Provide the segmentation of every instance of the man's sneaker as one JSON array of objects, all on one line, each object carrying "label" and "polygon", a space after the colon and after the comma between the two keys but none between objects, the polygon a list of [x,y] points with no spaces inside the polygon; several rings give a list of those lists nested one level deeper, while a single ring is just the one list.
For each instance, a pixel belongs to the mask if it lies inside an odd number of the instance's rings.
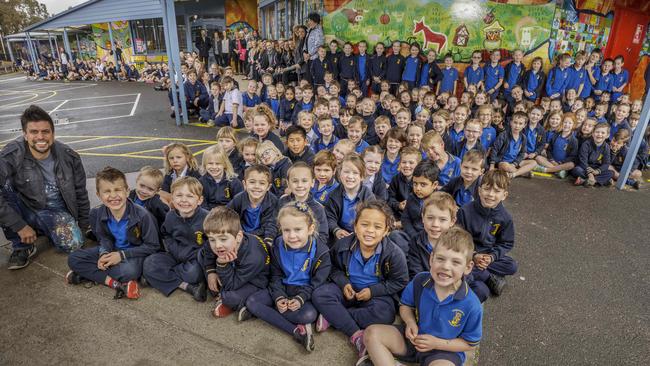
[{"label": "man's sneaker", "polygon": [[120,299],[124,297],[131,299],[138,299],[140,296],[138,284],[137,280],[132,280],[116,288],[116,293],[114,297],[116,299]]},{"label": "man's sneaker", "polygon": [[560,179],[565,179],[567,176],[567,174],[566,170],[563,170],[556,172],[556,176]]},{"label": "man's sneaker", "polygon": [[356,349],[358,353],[358,357],[361,358],[366,354],[366,348],[364,344],[363,337],[363,330],[360,330],[356,332],[350,337],[350,341],[352,344]]},{"label": "man's sneaker", "polygon": [[316,332],[321,333],[325,331],[329,328],[329,323],[322,314],[319,314],[316,321]]},{"label": "man's sneaker", "polygon": [[14,250],[11,255],[8,262],[8,270],[15,270],[23,268],[29,265],[30,259],[36,254],[37,250],[36,246],[32,245],[28,249]]},{"label": "man's sneaker", "polygon": [[575,186],[579,186],[584,185],[585,181],[583,178],[579,177],[577,177],[574,183]]},{"label": "man's sneaker", "polygon": [[250,319],[253,318],[253,314],[244,306],[238,311],[238,315],[237,318],[239,322],[242,322]]},{"label": "man's sneaker", "polygon": [[365,355],[358,359],[358,360],[355,364],[355,366],[372,366],[374,365],[370,358],[370,356],[366,353]]},{"label": "man's sneaker", "polygon": [[308,352],[312,352],[314,349],[314,339],[311,324],[302,325],[304,324],[300,324],[295,327],[293,335],[295,340],[302,345]]},{"label": "man's sneaker", "polygon": [[73,285],[77,285],[82,283],[83,279],[79,274],[71,270],[66,274],[65,278],[65,282],[68,284]]},{"label": "man's sneaker", "polygon": [[214,309],[212,315],[217,318],[223,318],[233,313],[232,309],[223,304],[221,300],[218,300]]},{"label": "man's sneaker", "polygon": [[189,283],[185,291],[192,295],[194,299],[195,300],[199,302],[205,302],[207,298],[206,288],[206,284],[205,282],[201,282],[197,285],[190,285]]},{"label": "man's sneaker", "polygon": [[532,170],[535,172],[545,173],[546,172],[546,168],[545,167],[540,165],[536,165],[534,169]]},{"label": "man's sneaker", "polygon": [[494,296],[499,296],[501,295],[506,284],[506,282],[505,277],[492,274],[490,274],[490,276],[486,282],[486,284],[489,289]]}]

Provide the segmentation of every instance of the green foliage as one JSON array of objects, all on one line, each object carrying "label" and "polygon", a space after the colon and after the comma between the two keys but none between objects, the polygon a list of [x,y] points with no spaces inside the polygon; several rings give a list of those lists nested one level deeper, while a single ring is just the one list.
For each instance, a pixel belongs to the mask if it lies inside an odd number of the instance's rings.
[{"label": "green foliage", "polygon": [[6,35],[20,32],[28,26],[43,20],[49,17],[47,10],[46,5],[40,3],[36,0],[0,0],[0,33]]}]

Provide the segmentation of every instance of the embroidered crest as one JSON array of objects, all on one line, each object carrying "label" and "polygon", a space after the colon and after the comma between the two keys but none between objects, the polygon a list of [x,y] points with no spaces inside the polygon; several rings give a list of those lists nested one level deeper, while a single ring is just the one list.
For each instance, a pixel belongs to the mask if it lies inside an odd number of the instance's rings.
[{"label": "embroidered crest", "polygon": [[230,199],[231,197],[231,192],[229,187],[226,187],[224,190],[224,195],[226,199]]},{"label": "embroidered crest", "polygon": [[202,245],[204,241],[203,236],[203,232],[199,231],[197,231],[196,233],[195,231],[196,243],[200,246]]},{"label": "embroidered crest", "polygon": [[495,235],[496,235],[499,230],[501,225],[497,223],[495,223],[491,225],[491,229],[490,234],[494,236]]},{"label": "embroidered crest", "polygon": [[280,188],[281,186],[281,178],[275,178],[274,182],[276,187],[276,188]]},{"label": "embroidered crest", "polygon": [[135,236],[138,240],[141,236],[141,231],[139,227],[140,226],[135,226],[133,230],[134,237]]},{"label": "embroidered crest", "polygon": [[464,312],[462,310],[458,309],[453,309],[455,310],[452,310],[454,315],[452,319],[448,321],[449,324],[454,327],[459,327],[463,316],[464,316]]}]

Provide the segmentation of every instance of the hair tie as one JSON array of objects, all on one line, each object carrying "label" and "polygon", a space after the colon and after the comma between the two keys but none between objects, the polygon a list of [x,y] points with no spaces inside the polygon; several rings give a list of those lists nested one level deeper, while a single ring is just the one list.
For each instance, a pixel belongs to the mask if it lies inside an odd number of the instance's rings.
[{"label": "hair tie", "polygon": [[294,207],[298,210],[303,213],[308,213],[309,207],[306,203],[302,202],[295,202]]}]

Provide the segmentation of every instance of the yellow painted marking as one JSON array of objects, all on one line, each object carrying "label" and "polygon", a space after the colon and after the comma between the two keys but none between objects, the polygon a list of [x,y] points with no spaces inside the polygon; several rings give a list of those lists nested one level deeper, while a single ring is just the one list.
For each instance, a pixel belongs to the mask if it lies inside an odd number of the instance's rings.
[{"label": "yellow painted marking", "polygon": [[106,149],[121,146],[134,144],[148,142],[155,141],[158,139],[154,138],[149,138],[151,139],[145,139],[141,140],[131,141],[120,143],[105,145],[92,147],[78,150],[75,151],[79,152],[84,152],[92,150],[102,149]]},{"label": "yellow painted marking", "polygon": [[206,150],[209,148],[209,147],[198,151],[194,153],[193,152],[193,156],[195,156],[195,157],[201,154]]},{"label": "yellow painted marking", "polygon": [[57,95],[57,91],[44,91],[47,93],[52,93],[51,95],[41,98],[43,99],[37,100],[33,100],[34,98],[38,98],[40,94],[36,93],[31,97],[26,100],[23,100],[12,103],[6,105],[0,106],[0,109],[5,109],[10,108],[16,106],[20,106],[26,104],[35,104],[40,103]]},{"label": "yellow painted marking", "polygon": [[95,135],[79,135],[75,136],[69,135],[63,136],[56,136],[59,138],[71,138],[76,137],[87,138],[102,137],[108,139],[135,139],[146,140],[153,139],[165,141],[178,141],[197,142],[212,143],[212,144],[216,143],[216,140],[189,139],[185,138],[156,137],[154,136],[119,136],[107,135],[103,136]]},{"label": "yellow painted marking", "polygon": [[68,142],[63,142],[66,144],[80,143],[81,142],[94,141],[98,140],[105,139],[105,137],[94,137],[92,138],[87,138],[79,140],[70,141]]},{"label": "yellow painted marking", "polygon": [[[162,154],[162,146],[161,148],[144,150],[140,151],[125,153],[125,154],[129,155],[138,154],[142,154],[152,152],[161,152]],[[209,142],[211,143],[198,143],[185,145],[188,147],[194,147],[198,146],[211,145],[216,144],[213,142]]]},{"label": "yellow painted marking", "polygon": [[532,172],[532,175],[537,176],[549,178],[552,178],[553,176],[553,174],[540,172]]},{"label": "yellow painted marking", "polygon": [[99,153],[85,153],[83,152],[78,154],[86,156],[111,157],[117,157],[134,158],[141,159],[160,160],[164,160],[163,157],[151,156],[135,155],[121,154]]}]

